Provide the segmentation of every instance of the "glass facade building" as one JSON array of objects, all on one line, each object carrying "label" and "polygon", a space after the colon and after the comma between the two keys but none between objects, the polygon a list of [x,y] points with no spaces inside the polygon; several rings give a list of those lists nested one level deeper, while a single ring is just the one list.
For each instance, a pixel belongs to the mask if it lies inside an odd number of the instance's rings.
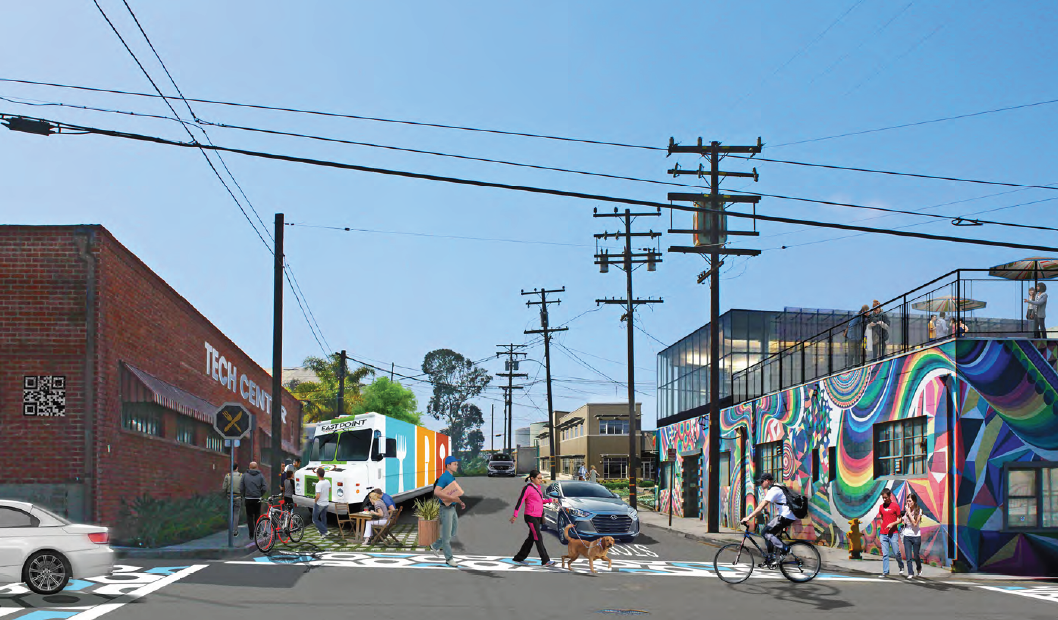
[{"label": "glass facade building", "polygon": [[[786,308],[781,311],[770,311],[733,309],[720,316],[720,399],[732,396],[732,375],[761,362],[765,358],[795,343],[805,340],[845,322],[855,316],[853,311],[795,308]],[[660,352],[657,361],[658,380],[657,401],[657,413],[659,421],[709,403],[709,378],[710,326],[707,324]]]}]

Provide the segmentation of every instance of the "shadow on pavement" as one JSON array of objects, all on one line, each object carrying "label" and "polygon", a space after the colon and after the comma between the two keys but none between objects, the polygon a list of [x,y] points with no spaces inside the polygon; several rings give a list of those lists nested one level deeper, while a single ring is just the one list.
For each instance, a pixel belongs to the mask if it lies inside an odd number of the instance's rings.
[{"label": "shadow on pavement", "polygon": [[737,591],[746,594],[755,594],[802,605],[810,605],[821,611],[830,611],[844,608],[853,607],[853,604],[837,597],[839,590],[835,587],[824,584],[811,582],[806,584],[775,584],[769,587],[758,584],[739,584],[730,586]]},{"label": "shadow on pavement", "polygon": [[[476,515],[496,514],[511,506],[508,502],[497,498],[465,497],[464,502],[467,506],[466,511],[461,511],[461,513],[472,513]],[[460,514],[461,518],[464,515]]]}]

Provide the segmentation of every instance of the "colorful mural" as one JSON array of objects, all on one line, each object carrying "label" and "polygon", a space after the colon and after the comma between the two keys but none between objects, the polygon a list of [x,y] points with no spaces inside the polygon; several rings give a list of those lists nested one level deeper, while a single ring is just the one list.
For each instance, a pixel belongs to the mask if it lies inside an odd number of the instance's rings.
[{"label": "colorful mural", "polygon": [[[669,448],[675,448],[677,453],[676,461],[678,465],[671,471],[674,475],[669,488],[659,489],[657,502],[658,510],[668,515],[670,505],[675,516],[683,516],[684,512],[683,490],[684,486],[684,455],[701,453],[703,438],[703,427],[697,418],[692,418],[657,430],[657,442],[659,446],[659,459],[666,463]],[[701,488],[701,467],[696,473],[699,477],[699,488]],[[670,487],[674,493],[670,503]],[[699,515],[703,512],[699,500]]]},{"label": "colorful mural", "polygon": [[966,380],[958,388],[959,428],[955,457],[958,476],[957,564],[966,569],[1029,575],[1058,574],[1058,532],[1019,532],[1005,529],[1003,507],[1007,502],[1003,466],[1008,463],[1045,461],[1058,462],[1058,401],[1055,390],[1058,380],[1054,365],[1057,342],[1027,341],[983,341],[969,340],[956,343],[956,360],[960,373]]},{"label": "colorful mural", "polygon": [[[909,492],[917,495],[924,511],[922,552],[926,562],[963,569],[1038,575],[1058,572],[1058,531],[1008,531],[1004,522],[1005,489],[1004,464],[1012,462],[1058,462],[1058,341],[959,340],[843,373],[737,405],[721,411],[721,456],[727,479],[721,481],[721,524],[731,528],[756,505],[756,445],[767,442],[783,441],[782,482],[810,497],[810,515],[792,528],[794,536],[833,546],[846,546],[850,519],[860,519],[866,552],[879,552],[877,518],[882,488],[891,488],[901,505]],[[926,455],[923,472],[876,477],[875,425],[918,417],[925,417],[924,445],[914,449]],[[658,430],[662,456],[671,445],[682,454],[704,449],[701,425],[684,423]]]}]

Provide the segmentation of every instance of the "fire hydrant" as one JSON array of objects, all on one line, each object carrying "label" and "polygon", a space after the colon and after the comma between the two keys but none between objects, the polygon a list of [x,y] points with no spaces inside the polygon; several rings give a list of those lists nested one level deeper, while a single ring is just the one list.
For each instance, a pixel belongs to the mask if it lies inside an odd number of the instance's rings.
[{"label": "fire hydrant", "polygon": [[863,535],[859,528],[861,522],[857,517],[849,521],[851,527],[851,531],[847,533],[849,542],[849,559],[861,559],[861,553],[863,549],[862,537]]}]

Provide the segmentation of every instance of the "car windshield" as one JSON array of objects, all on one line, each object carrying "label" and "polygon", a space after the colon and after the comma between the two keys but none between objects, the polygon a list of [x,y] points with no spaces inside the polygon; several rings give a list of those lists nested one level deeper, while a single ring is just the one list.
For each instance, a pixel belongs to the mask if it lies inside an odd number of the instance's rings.
[{"label": "car windshield", "polygon": [[512,460],[510,456],[506,454],[496,454],[491,456],[490,461],[510,461]]},{"label": "car windshield", "polygon": [[566,497],[607,498],[613,498],[617,496],[602,485],[585,482],[573,482],[571,483],[565,483],[561,484],[562,494]]}]

